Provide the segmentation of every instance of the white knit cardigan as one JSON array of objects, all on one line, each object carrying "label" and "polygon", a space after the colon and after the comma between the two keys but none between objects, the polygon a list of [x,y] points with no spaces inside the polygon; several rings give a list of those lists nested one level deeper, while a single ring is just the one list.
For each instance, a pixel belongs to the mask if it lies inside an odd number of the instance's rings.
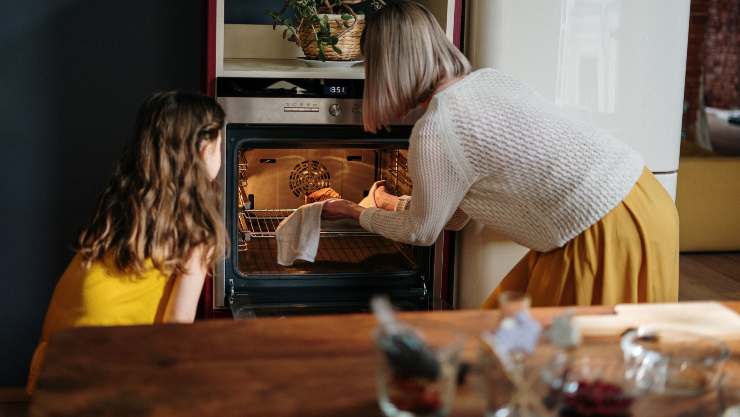
[{"label": "white knit cardigan", "polygon": [[411,135],[408,156],[408,167],[413,186],[412,197],[403,199],[396,212],[369,207],[360,215],[360,223],[366,229],[397,241],[417,245],[431,245],[451,218],[458,228],[465,224],[460,219],[460,211],[518,243],[538,251],[548,251],[563,245],[601,219],[627,195],[641,174],[645,164],[639,154],[622,142],[595,128],[565,116],[559,108],[518,81],[496,70],[483,69],[472,73],[434,96],[424,116],[417,122]]}]

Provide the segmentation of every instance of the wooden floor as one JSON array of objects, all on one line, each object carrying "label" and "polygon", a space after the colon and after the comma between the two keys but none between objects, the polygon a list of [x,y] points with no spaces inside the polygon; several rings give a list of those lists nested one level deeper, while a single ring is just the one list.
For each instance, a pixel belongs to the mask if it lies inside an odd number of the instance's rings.
[{"label": "wooden floor", "polygon": [[680,268],[679,300],[683,301],[716,299],[721,300],[740,300],[740,252],[729,253],[685,254],[681,255]]},{"label": "wooden floor", "polygon": [[[702,254],[685,254],[681,256],[680,265],[680,293],[679,297],[681,301],[702,300],[714,299],[719,300],[740,300],[740,252],[734,253]],[[3,403],[10,398],[6,395],[0,395],[0,416],[7,417],[25,417],[27,412],[27,403],[18,402],[10,403]]]}]

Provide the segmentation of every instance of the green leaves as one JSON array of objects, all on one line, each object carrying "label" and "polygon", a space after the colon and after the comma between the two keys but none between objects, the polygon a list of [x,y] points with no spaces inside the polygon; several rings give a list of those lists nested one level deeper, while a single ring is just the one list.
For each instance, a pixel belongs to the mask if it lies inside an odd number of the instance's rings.
[{"label": "green leaves", "polygon": [[319,25],[320,29],[319,33],[327,37],[330,33],[330,26],[329,22],[328,17],[327,15],[322,15],[320,21]]},{"label": "green leaves", "polygon": [[[265,13],[271,17],[274,31],[280,25],[282,30],[282,38],[294,43],[302,47],[315,43],[318,48],[319,59],[326,60],[325,50],[330,47],[333,52],[341,55],[342,51],[337,45],[341,36],[349,31],[357,22],[358,16],[353,8],[360,7],[359,12],[369,7],[376,9],[385,5],[385,0],[284,0],[283,5],[279,11],[266,10]],[[327,14],[339,14],[341,19],[334,23],[334,33],[332,33],[332,24]]]},{"label": "green leaves", "polygon": [[352,15],[345,13],[341,14],[342,23],[344,27],[345,28],[349,28],[355,24],[356,20],[356,18]]},{"label": "green leaves", "polygon": [[319,59],[325,62],[326,58],[324,51],[325,45],[324,41],[317,37],[316,42],[317,42]]}]

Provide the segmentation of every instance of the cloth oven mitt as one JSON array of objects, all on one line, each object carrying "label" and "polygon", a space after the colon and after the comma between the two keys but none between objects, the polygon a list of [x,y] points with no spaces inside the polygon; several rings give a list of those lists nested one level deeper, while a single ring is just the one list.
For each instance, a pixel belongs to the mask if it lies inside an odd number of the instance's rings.
[{"label": "cloth oven mitt", "polygon": [[320,201],[302,206],[283,220],[281,222],[276,229],[277,251],[277,259],[279,265],[286,266],[291,266],[298,259],[310,262],[314,262],[319,245],[321,226],[321,217],[324,201]]}]

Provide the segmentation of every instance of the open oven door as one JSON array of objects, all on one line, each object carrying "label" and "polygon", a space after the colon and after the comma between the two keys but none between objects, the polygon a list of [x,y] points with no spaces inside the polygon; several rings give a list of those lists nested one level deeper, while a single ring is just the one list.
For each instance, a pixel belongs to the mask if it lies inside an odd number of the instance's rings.
[{"label": "open oven door", "polygon": [[386,294],[401,308],[413,310],[432,308],[434,248],[403,245],[366,231],[351,221],[323,221],[319,247],[315,263],[299,262],[289,267],[278,265],[275,229],[280,222],[303,203],[305,194],[320,188],[331,187],[350,200],[361,200],[375,180],[383,179],[399,193],[410,193],[405,156],[411,127],[398,127],[378,135],[368,134],[359,126],[229,124],[226,129],[225,222],[231,238],[229,255],[224,262],[225,301],[236,318],[256,315],[336,313],[366,311],[369,298],[376,294]]}]

